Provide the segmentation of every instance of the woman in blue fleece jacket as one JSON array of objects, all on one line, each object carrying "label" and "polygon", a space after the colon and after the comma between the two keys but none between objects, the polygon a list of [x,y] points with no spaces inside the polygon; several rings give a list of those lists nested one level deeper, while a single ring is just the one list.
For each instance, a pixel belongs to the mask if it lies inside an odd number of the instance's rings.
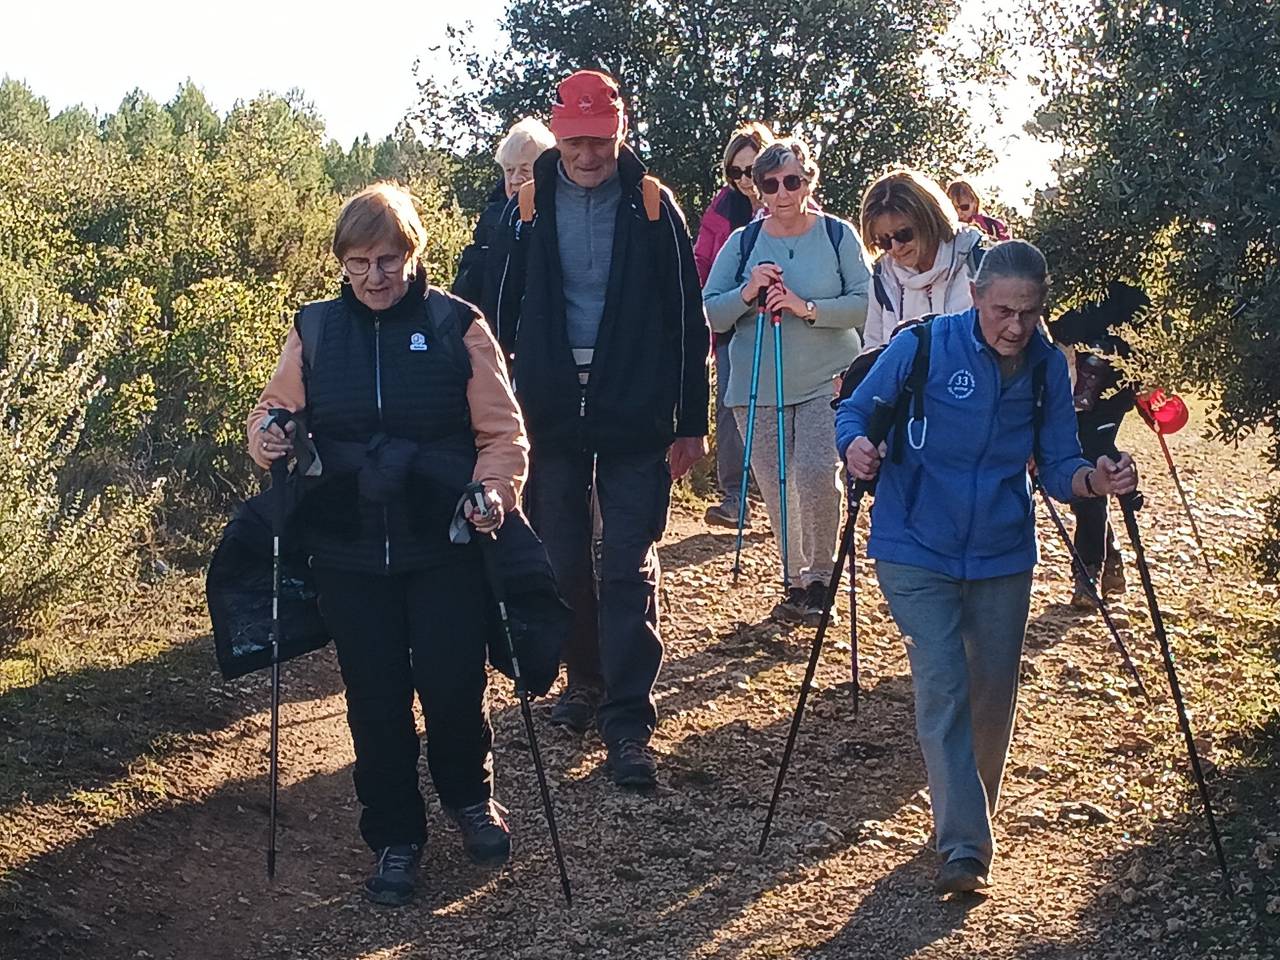
[{"label": "woman in blue fleece jacket", "polygon": [[1037,432],[1033,424],[1033,383],[1044,383],[1036,459],[1039,476],[1049,494],[1059,500],[1122,494],[1136,488],[1136,470],[1127,453],[1092,464],[1081,457],[1066,360],[1038,330],[1047,295],[1047,267],[1042,253],[1029,243],[1014,240],[996,245],[985,255],[973,286],[974,309],[932,320],[929,373],[924,392],[924,423],[913,423],[899,463],[887,458],[864,436],[876,398],[893,404],[902,392],[915,356],[917,336],[895,336],[853,395],[841,404],[836,417],[837,446],[851,474],[867,481],[879,474],[867,553],[876,560],[879,583],[906,641],[915,692],[917,732],[927,769],[939,852],[944,861],[937,883],[943,893],[985,888],[994,850],[991,824],[1012,732],[1033,568],[1037,560],[1032,489],[1027,467]]}]

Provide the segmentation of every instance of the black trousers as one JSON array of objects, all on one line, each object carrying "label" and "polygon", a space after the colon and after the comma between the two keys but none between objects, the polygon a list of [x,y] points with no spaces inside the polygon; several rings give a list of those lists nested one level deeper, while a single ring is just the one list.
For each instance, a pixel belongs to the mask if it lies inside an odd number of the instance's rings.
[{"label": "black trousers", "polygon": [[[1109,496],[1073,500],[1070,506],[1076,520],[1074,536],[1074,545],[1084,564],[1090,568],[1102,565],[1107,556],[1118,551],[1114,530],[1109,518]],[[1113,450],[1119,427],[1125,411],[1103,401],[1094,410],[1077,414],[1078,432],[1083,457],[1092,462]]]},{"label": "black trousers", "polygon": [[[531,519],[545,545],[561,591],[574,611],[574,624],[561,650],[570,683],[596,685],[605,691],[596,722],[607,745],[626,739],[649,740],[657,720],[652,693],[664,654],[659,631],[658,585],[660,573],[656,545],[665,530],[670,499],[671,479],[665,450],[645,453],[565,453],[534,450],[526,499]],[[598,598],[593,577],[591,496],[593,477],[602,523],[602,540],[598,568]]]},{"label": "black trousers", "polygon": [[333,635],[346,692],[349,725],[355,750],[354,785],[362,808],[359,831],[374,851],[389,845],[424,842],[426,835],[425,807],[418,780],[419,741],[413,715],[414,692],[419,696],[426,721],[428,767],[442,804],[456,808],[484,802],[492,796],[492,735],[486,693],[485,595],[481,557],[473,553],[460,563],[402,575],[382,576],[315,568],[322,617]]}]

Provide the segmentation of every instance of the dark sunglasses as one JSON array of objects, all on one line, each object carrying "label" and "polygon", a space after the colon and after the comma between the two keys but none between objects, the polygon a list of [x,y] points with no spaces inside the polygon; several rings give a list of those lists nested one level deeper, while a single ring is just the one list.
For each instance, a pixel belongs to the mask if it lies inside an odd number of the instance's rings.
[{"label": "dark sunglasses", "polygon": [[876,240],[877,245],[883,250],[887,252],[891,250],[895,242],[904,245],[911,242],[915,236],[914,228],[910,227],[905,227],[895,232],[879,236]]},{"label": "dark sunglasses", "polygon": [[767,178],[761,181],[760,186],[763,192],[768,195],[773,195],[778,192],[780,185],[790,192],[794,192],[800,189],[807,182],[802,176],[791,174],[780,179],[775,177]]},{"label": "dark sunglasses", "polygon": [[749,165],[743,168],[731,165],[727,169],[730,180],[737,180],[744,177],[752,177],[753,165]]}]

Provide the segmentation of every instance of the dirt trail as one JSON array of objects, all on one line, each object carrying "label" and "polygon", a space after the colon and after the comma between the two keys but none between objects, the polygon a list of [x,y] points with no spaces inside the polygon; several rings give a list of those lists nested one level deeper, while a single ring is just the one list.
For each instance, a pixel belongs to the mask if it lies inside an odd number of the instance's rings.
[{"label": "dirt trail", "polygon": [[1136,581],[1116,609],[1155,702],[1135,699],[1099,619],[1070,611],[1066,557],[1041,511],[1042,564],[1036,577],[1020,710],[999,828],[998,888],[986,899],[940,901],[929,889],[935,867],[922,765],[914,742],[910,682],[904,654],[865,560],[858,562],[864,695],[860,717],[851,712],[847,618],[827,645],[772,840],[764,857],[754,851],[813,631],[770,624],[776,554],[761,529],[749,539],[743,586],[729,588],[733,538],[679,511],[662,550],[667,661],[659,685],[661,785],[652,797],[621,793],[606,781],[599,739],[570,740],[545,725],[545,703],[535,709],[578,901],[571,911],[561,903],[523,731],[504,682],[495,683],[498,788],[517,835],[514,863],[496,875],[468,865],[434,798],[424,889],[416,905],[396,912],[372,907],[358,893],[369,858],[357,835],[344,707],[331,651],[286,670],[279,877],[273,889],[264,880],[266,699],[261,676],[225,686],[214,673],[196,580],[171,581],[145,589],[137,606],[99,628],[122,652],[117,661],[0,696],[0,958],[151,958],[611,958],[1280,957],[1280,757],[1276,591],[1243,575],[1232,554],[1259,522],[1251,500],[1263,490],[1257,448],[1229,452],[1183,431],[1172,442],[1219,566],[1208,583],[1158,451],[1141,426],[1125,433],[1147,466],[1144,531],[1242,893],[1230,904],[1221,896],[1185,769],[1172,708]]}]

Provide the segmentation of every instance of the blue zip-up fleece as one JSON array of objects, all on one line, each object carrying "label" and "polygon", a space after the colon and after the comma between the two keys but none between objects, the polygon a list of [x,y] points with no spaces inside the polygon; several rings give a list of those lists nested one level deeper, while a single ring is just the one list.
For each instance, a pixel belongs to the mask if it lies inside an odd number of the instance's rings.
[{"label": "blue zip-up fleece", "polygon": [[[872,558],[921,567],[960,579],[981,579],[1020,573],[1033,567],[1038,559],[1031,483],[1026,468],[1033,446],[1032,369],[1045,362],[1044,404],[1038,472],[1049,495],[1063,502],[1072,499],[1071,480],[1078,469],[1089,464],[1081,455],[1065,357],[1039,332],[1032,334],[1021,369],[1003,384],[996,354],[982,338],[976,309],[932,320],[932,347],[924,408],[927,425],[921,450],[904,443],[901,464],[884,457],[875,494],[867,553]],[[893,338],[867,376],[836,412],[837,444],[842,460],[851,441],[864,434],[876,397],[892,404],[902,392],[915,356],[917,337],[906,333]],[[912,437],[919,442],[920,425],[912,424]]]}]

